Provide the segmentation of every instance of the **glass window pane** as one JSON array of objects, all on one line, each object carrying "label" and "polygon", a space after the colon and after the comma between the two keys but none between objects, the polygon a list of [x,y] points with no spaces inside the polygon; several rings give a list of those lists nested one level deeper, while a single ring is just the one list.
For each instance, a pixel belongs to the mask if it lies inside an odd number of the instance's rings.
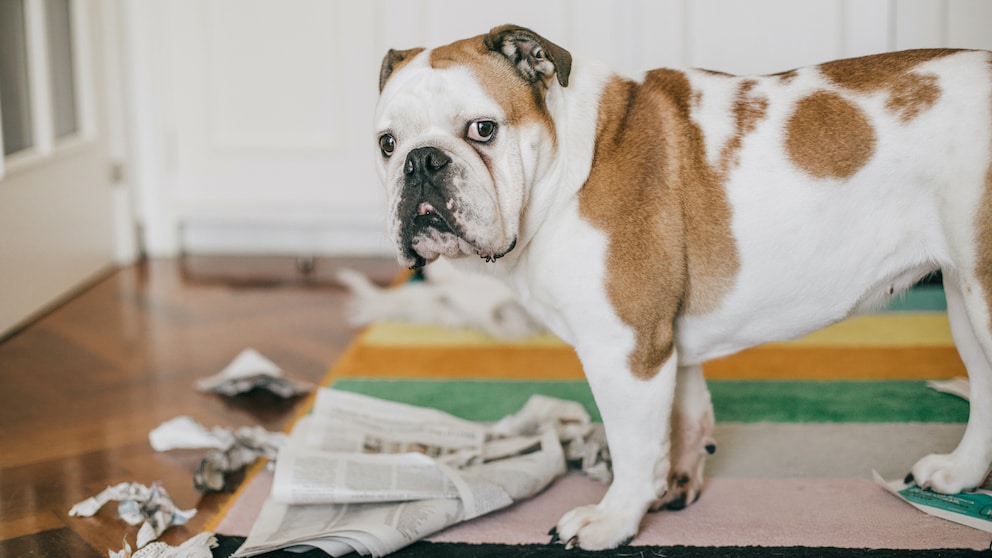
[{"label": "glass window pane", "polygon": [[25,13],[23,0],[0,0],[0,116],[2,116],[2,133],[5,156],[33,146],[33,138],[28,80]]},{"label": "glass window pane", "polygon": [[46,10],[48,47],[51,76],[51,87],[53,111],[54,136],[58,138],[75,133],[78,129],[76,106],[76,91],[73,60],[72,35],[69,0],[46,0]]}]

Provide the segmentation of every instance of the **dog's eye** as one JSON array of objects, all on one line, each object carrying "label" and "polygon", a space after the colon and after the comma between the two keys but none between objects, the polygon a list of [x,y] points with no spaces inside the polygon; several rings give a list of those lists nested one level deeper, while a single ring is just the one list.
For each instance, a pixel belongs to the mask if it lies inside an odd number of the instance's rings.
[{"label": "dog's eye", "polygon": [[394,137],[390,134],[383,134],[379,139],[379,146],[382,153],[384,157],[390,157],[394,151],[396,143]]},{"label": "dog's eye", "polygon": [[494,137],[497,130],[497,126],[496,122],[489,120],[480,120],[470,123],[467,132],[468,139],[478,142],[489,142]]}]

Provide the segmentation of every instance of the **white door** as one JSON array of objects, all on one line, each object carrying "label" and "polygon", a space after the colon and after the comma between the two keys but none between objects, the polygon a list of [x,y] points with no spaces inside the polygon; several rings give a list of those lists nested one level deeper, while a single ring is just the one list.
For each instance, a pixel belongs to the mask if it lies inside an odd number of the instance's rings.
[{"label": "white door", "polygon": [[138,144],[134,176],[146,251],[154,257],[178,252],[327,253],[386,252],[383,194],[374,174],[374,146],[368,131],[376,98],[379,66],[383,51],[376,48],[376,3],[363,1],[296,0],[292,2],[265,0],[140,0],[123,5],[134,93],[137,101],[134,136]]},{"label": "white door", "polygon": [[77,0],[0,0],[0,117],[2,121],[0,171],[0,337],[112,265],[114,257],[112,197],[108,144],[102,100],[104,70],[102,62],[102,2]]}]

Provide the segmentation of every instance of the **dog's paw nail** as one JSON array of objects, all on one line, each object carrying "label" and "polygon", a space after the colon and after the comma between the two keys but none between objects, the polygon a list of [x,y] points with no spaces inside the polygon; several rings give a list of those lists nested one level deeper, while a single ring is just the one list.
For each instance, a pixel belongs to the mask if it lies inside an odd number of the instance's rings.
[{"label": "dog's paw nail", "polygon": [[684,509],[686,506],[686,500],[684,495],[680,495],[673,499],[666,504],[665,508],[672,511],[678,511]]},{"label": "dog's paw nail", "polygon": [[626,546],[630,544],[633,541],[634,537],[633,535],[621,542],[619,546]]},{"label": "dog's paw nail", "polygon": [[915,479],[912,472],[909,472],[904,479],[904,484],[913,484],[915,481]]},{"label": "dog's paw nail", "polygon": [[547,533],[551,538],[548,545],[555,544],[560,542],[560,538],[558,534],[557,527],[552,527]]},{"label": "dog's paw nail", "polygon": [[705,447],[706,452],[711,455],[715,454],[716,450],[716,445],[711,443],[712,444],[707,444]]},{"label": "dog's paw nail", "polygon": [[577,535],[572,537],[566,542],[565,546],[565,550],[570,550],[574,548],[578,543],[578,537]]}]

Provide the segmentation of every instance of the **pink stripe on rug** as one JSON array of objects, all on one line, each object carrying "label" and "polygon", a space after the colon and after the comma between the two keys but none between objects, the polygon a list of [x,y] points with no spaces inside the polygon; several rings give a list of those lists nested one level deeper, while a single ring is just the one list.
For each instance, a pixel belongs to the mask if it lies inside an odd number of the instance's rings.
[{"label": "pink stripe on rug", "polygon": [[[898,500],[867,479],[752,479],[714,478],[708,480],[702,498],[694,505],[682,511],[649,514],[632,544],[652,546],[783,546],[910,549],[950,548],[988,549],[990,534],[926,515]],[[546,533],[562,514],[575,506],[597,502],[605,492],[606,486],[585,477],[570,475],[556,481],[539,495],[509,508],[445,530],[427,539],[437,542],[497,543],[510,544],[547,543]],[[243,491],[237,503],[217,528],[218,534],[247,536],[271,487],[271,472],[261,472]]]},{"label": "pink stripe on rug", "polygon": [[231,536],[247,537],[259,514],[264,503],[271,491],[274,473],[268,470],[261,470],[245,485],[241,488],[236,500],[227,513],[215,528],[215,533]]},{"label": "pink stripe on rug", "polygon": [[[648,515],[632,545],[741,546],[786,546],[907,549],[952,548],[987,549],[991,538],[987,533],[929,516],[896,499],[868,479],[748,479],[715,478],[708,480],[701,498],[695,505],[678,512],[661,512]],[[509,509],[450,528],[430,538],[433,542],[497,542],[513,544],[548,542],[545,533],[563,513],[576,506],[599,501],[607,488],[594,480],[578,476],[568,476],[557,481],[538,497],[520,503]]]}]

